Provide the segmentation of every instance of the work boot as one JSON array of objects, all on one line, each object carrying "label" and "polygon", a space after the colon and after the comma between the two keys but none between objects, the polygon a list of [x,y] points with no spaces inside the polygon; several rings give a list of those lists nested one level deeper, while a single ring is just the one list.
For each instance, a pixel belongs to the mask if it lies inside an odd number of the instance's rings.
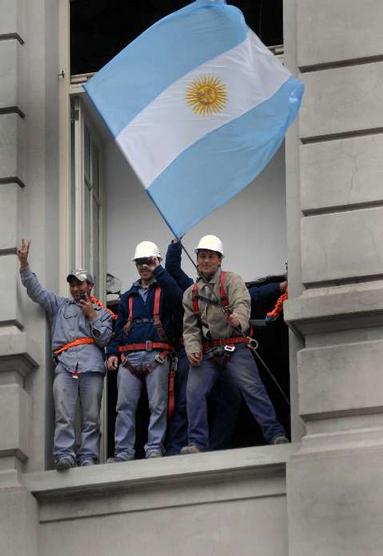
[{"label": "work boot", "polygon": [[201,450],[198,446],[191,444],[193,445],[188,445],[183,447],[180,452],[180,454],[184,455],[187,454],[191,454],[200,453],[201,451]]},{"label": "work boot", "polygon": [[288,438],[284,435],[278,435],[274,437],[271,442],[272,445],[284,444],[289,443],[289,442]]},{"label": "work boot", "polygon": [[72,458],[68,456],[64,456],[59,459],[56,464],[56,470],[59,471],[64,471],[69,469],[73,467],[74,466],[74,462]]},{"label": "work boot", "polygon": [[159,451],[151,451],[147,453],[145,457],[148,459],[149,458],[153,458],[162,457],[163,454]]},{"label": "work boot", "polygon": [[106,463],[121,463],[129,461],[134,459],[134,457],[132,457],[125,459],[120,458],[117,456],[113,457],[111,457],[107,459]]}]

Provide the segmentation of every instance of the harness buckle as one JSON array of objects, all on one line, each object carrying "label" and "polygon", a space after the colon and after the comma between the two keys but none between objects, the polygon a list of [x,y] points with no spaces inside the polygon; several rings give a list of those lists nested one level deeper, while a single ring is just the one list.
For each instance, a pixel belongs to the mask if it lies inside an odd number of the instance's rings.
[{"label": "harness buckle", "polygon": [[165,360],[166,359],[160,356],[162,355],[158,354],[157,354],[154,359],[157,363],[161,365],[164,364]]},{"label": "harness buckle", "polygon": [[153,342],[151,340],[147,340],[145,343],[145,350],[149,352],[153,350]]},{"label": "harness buckle", "polygon": [[259,345],[257,340],[253,338],[249,337],[248,340],[249,340],[247,346],[250,350],[255,351],[257,350],[258,346]]},{"label": "harness buckle", "polygon": [[231,353],[235,351],[236,347],[233,345],[225,345],[224,348],[225,351]]}]

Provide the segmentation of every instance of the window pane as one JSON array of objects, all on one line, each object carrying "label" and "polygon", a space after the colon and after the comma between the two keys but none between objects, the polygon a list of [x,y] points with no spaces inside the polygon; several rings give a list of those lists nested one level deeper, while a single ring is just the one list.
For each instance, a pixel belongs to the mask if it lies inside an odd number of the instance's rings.
[{"label": "window pane", "polygon": [[92,180],[93,192],[96,197],[99,198],[99,151],[97,147],[93,143],[92,148]]},{"label": "window pane", "polygon": [[93,271],[96,285],[94,290],[98,296],[100,293],[99,289],[100,267],[100,249],[99,226],[99,208],[97,203],[93,198],[93,212],[92,225],[93,237],[92,246]]},{"label": "window pane", "polygon": [[91,178],[90,167],[91,138],[87,127],[85,125],[84,128],[84,173],[86,182],[90,183]]},{"label": "window pane", "polygon": [[91,262],[91,213],[90,215],[91,207],[91,193],[86,186],[84,189],[84,239],[85,243],[84,247],[85,263],[85,267],[92,273]]},{"label": "window pane", "polygon": [[70,228],[69,232],[70,236],[70,267],[73,268],[75,267],[75,260],[76,238],[76,209],[75,186],[75,123],[73,120],[71,123],[71,172],[70,195]]}]

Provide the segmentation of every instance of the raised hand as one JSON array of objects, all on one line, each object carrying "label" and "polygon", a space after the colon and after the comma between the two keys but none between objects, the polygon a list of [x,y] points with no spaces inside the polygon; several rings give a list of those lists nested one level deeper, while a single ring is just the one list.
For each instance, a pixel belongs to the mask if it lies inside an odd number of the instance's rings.
[{"label": "raised hand", "polygon": [[31,242],[32,241],[28,240],[22,239],[19,248],[17,248],[17,255],[19,260],[20,266],[20,268],[24,268],[28,266],[28,261],[29,249]]}]

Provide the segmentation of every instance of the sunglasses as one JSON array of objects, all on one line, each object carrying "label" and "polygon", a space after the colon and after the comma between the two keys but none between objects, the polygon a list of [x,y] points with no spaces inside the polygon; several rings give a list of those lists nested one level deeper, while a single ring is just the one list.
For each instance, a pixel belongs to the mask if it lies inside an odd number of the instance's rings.
[{"label": "sunglasses", "polygon": [[138,265],[150,265],[152,261],[151,260],[150,258],[138,258],[140,259],[136,259],[135,262]]}]

